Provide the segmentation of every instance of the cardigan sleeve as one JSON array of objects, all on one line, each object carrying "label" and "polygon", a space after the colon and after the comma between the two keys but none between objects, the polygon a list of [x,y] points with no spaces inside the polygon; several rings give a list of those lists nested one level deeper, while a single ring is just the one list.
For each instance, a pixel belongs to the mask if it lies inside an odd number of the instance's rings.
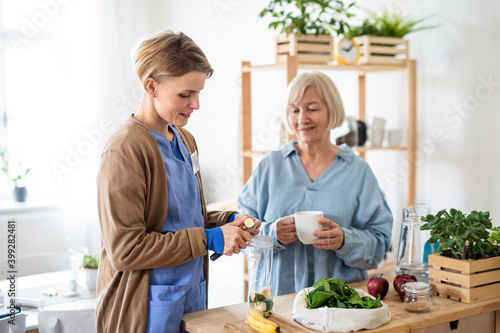
[{"label": "cardigan sleeve", "polygon": [[[189,228],[173,233],[162,234],[156,229],[163,224],[166,216],[166,209],[160,213],[149,209],[149,203],[147,198],[156,195],[149,192],[144,171],[134,163],[125,158],[121,152],[109,150],[103,153],[98,178],[98,203],[101,226],[101,239],[112,266],[115,270],[124,271],[148,269],[180,265],[192,259],[206,254],[206,237],[203,228]],[[159,222],[147,224],[146,220]]]}]

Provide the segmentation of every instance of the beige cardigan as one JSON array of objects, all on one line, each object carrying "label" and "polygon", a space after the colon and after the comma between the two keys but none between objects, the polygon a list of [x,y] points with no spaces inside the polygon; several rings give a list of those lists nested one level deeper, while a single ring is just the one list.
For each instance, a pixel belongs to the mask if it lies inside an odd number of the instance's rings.
[{"label": "beige cardigan", "polygon": [[[96,324],[98,332],[145,332],[146,326],[150,269],[183,264],[193,258],[204,255],[204,272],[208,282],[207,274],[208,270],[207,241],[203,228],[190,228],[163,235],[160,233],[167,215],[167,178],[163,160],[156,141],[145,126],[135,119],[132,115],[107,142],[102,156],[97,180],[98,196],[98,206],[101,230],[101,250],[97,289]],[[212,228],[224,224],[233,212],[206,212],[200,173],[198,170],[197,177],[200,185],[205,228]],[[193,136],[186,130],[177,128],[190,153],[198,149]]]}]

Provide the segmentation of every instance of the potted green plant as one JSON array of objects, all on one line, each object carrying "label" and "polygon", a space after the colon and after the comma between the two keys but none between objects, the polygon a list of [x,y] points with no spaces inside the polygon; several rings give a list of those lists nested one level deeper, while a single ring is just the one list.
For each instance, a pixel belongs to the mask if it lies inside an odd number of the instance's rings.
[{"label": "potted green plant", "polygon": [[18,164],[13,172],[9,166],[9,162],[6,157],[6,150],[0,151],[1,168],[2,172],[8,175],[10,179],[14,182],[14,191],[13,189],[14,200],[17,202],[22,202],[26,201],[27,195],[27,190],[25,186],[24,181],[25,177],[30,173],[31,169],[32,168],[26,167],[21,163]]},{"label": "potted green plant", "polygon": [[402,38],[407,35],[419,31],[437,27],[437,25],[432,25],[422,26],[421,23],[427,20],[430,16],[418,18],[403,15],[398,7],[394,7],[391,9],[388,8],[379,13],[367,11],[368,17],[359,25],[350,25],[348,31],[344,34],[345,38],[354,40],[359,46],[362,54],[357,64],[381,64],[385,65],[390,64],[405,64],[408,57],[408,41]]},{"label": "potted green plant", "polygon": [[81,267],[85,269],[86,277],[86,283],[89,290],[95,290],[96,288],[97,279],[97,275],[99,263],[99,259],[98,255],[84,255],[83,260],[82,266]]},{"label": "potted green plant", "polygon": [[465,214],[456,209],[440,210],[436,215],[428,215],[421,218],[425,223],[420,229],[429,230],[431,235],[428,243],[440,243],[436,250],[441,253],[429,255],[429,264],[433,266],[429,271],[429,276],[432,280],[433,287],[436,292],[467,303],[474,302],[500,296],[500,227],[493,228],[489,212],[473,211],[469,214]]},{"label": "potted green plant", "polygon": [[280,31],[281,35],[276,38],[277,44],[277,63],[283,62],[287,54],[292,55],[297,55],[299,63],[325,63],[333,60],[333,38],[332,34],[341,35],[345,33],[349,28],[348,19],[355,15],[352,11],[355,5],[355,1],[349,1],[346,5],[343,1],[337,0],[271,0],[267,6],[260,12],[259,17],[263,18],[271,15],[272,20],[269,24],[269,28]]}]

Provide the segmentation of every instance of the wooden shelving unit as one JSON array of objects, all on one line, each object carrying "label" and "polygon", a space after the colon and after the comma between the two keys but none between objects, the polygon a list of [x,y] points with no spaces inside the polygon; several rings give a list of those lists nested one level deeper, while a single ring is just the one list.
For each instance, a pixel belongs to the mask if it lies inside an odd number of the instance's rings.
[{"label": "wooden shelving unit", "polygon": [[[407,195],[407,206],[416,202],[416,168],[417,134],[416,91],[416,60],[407,59],[405,66],[383,65],[352,65],[348,66],[312,64],[299,64],[296,56],[288,55],[284,64],[252,66],[250,62],[243,60],[241,69],[242,75],[242,102],[241,113],[242,129],[241,133],[242,137],[243,167],[242,184],[246,183],[252,173],[252,158],[267,155],[268,151],[254,151],[252,147],[252,112],[251,73],[257,71],[281,69],[285,71],[287,84],[296,76],[299,69],[334,71],[354,71],[358,74],[359,104],[358,119],[365,120],[366,90],[365,81],[368,74],[380,72],[403,71],[407,73],[408,110],[407,137],[407,145],[394,147],[356,147],[355,149],[363,159],[367,151],[384,150],[392,150],[407,151],[408,168]],[[286,137],[288,142],[290,137]]]}]

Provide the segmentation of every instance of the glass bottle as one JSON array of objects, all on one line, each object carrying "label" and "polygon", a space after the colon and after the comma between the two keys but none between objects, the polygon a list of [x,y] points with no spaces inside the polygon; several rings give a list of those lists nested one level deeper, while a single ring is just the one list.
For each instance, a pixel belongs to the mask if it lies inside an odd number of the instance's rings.
[{"label": "glass bottle", "polygon": [[271,237],[267,236],[254,236],[249,242],[247,247],[248,269],[248,299],[249,309],[255,309],[260,311],[264,314],[268,313],[273,309],[272,286],[272,271],[273,249]]},{"label": "glass bottle", "polygon": [[403,209],[403,215],[396,264],[396,274],[406,273],[415,276],[418,281],[428,282],[428,265],[425,254],[426,241],[430,238],[430,231],[421,231],[421,226],[426,223],[421,221],[421,217],[430,214],[430,207],[426,204],[415,204]]},{"label": "glass bottle", "polygon": [[406,310],[413,312],[426,312],[435,304],[431,287],[428,283],[422,282],[408,282],[403,285],[403,290],[405,293],[404,302]]}]

